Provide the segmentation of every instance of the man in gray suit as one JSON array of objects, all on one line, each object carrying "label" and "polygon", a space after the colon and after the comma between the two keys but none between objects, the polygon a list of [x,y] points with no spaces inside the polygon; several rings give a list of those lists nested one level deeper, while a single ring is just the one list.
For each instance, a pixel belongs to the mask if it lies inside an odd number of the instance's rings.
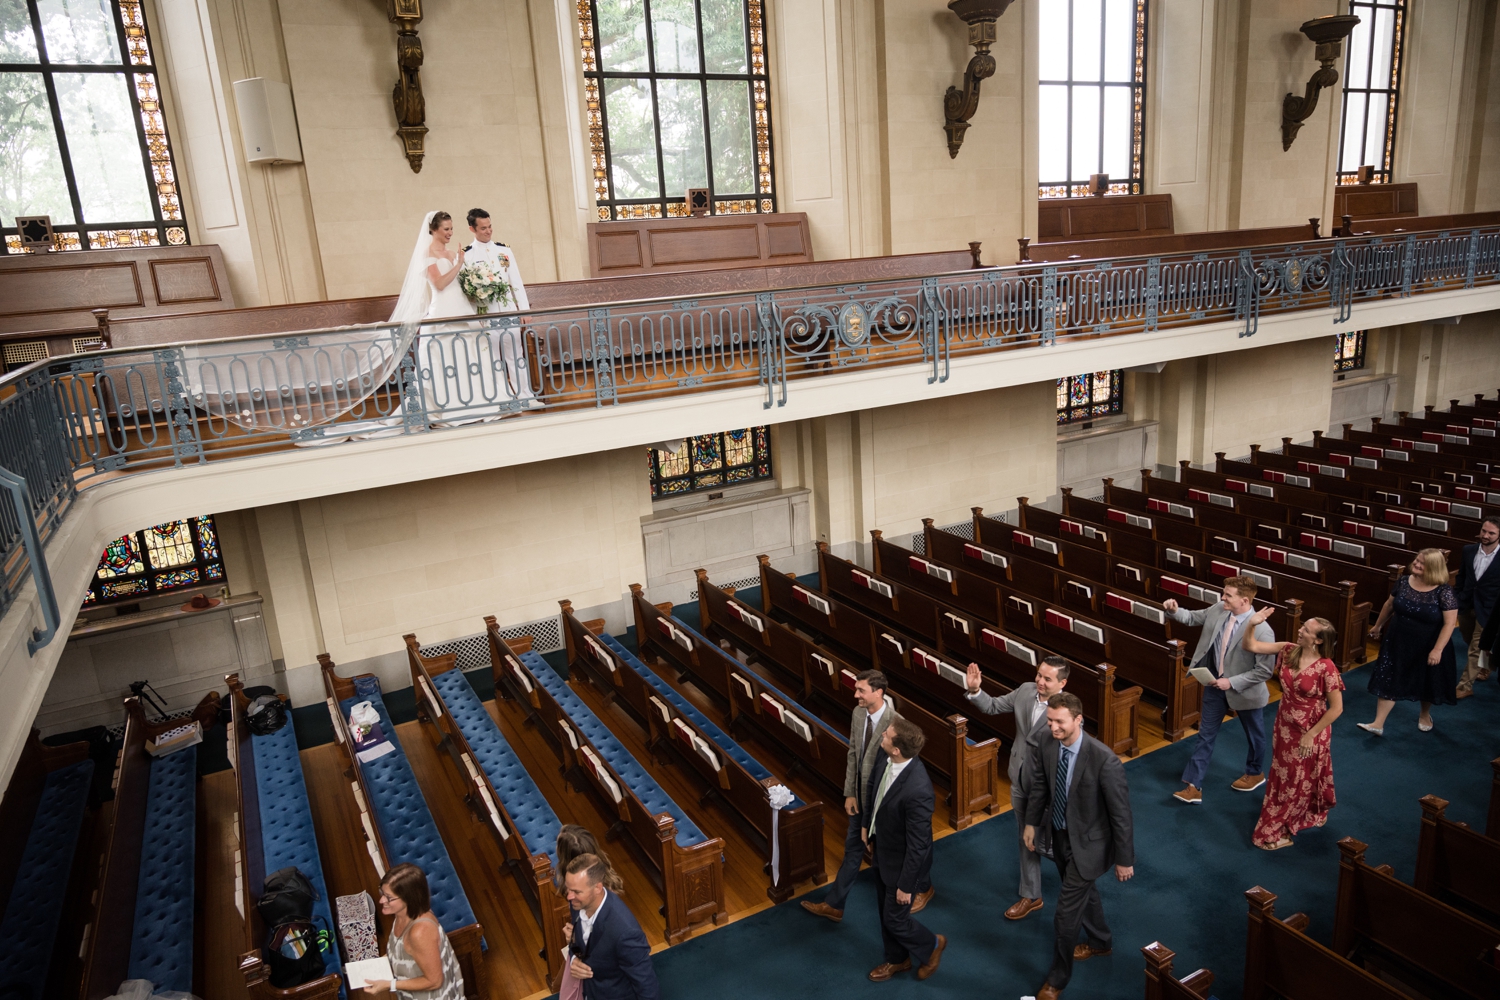
[{"label": "man in gray suit", "polygon": [[[1251,792],[1265,784],[1263,764],[1265,749],[1263,710],[1270,699],[1266,682],[1275,672],[1275,656],[1251,654],[1240,646],[1246,624],[1253,612],[1253,599],[1259,588],[1248,576],[1232,576],[1224,581],[1221,603],[1198,611],[1185,611],[1173,600],[1163,601],[1163,608],[1178,622],[1203,629],[1191,665],[1205,668],[1216,677],[1214,683],[1204,687],[1197,743],[1182,776],[1185,788],[1173,794],[1176,799],[1187,804],[1201,804],[1203,781],[1226,710],[1235,710],[1249,743],[1245,773],[1230,786],[1238,791]],[[1254,639],[1267,643],[1274,642],[1274,636],[1268,624],[1255,625]]]},{"label": "man in gray suit", "polygon": [[984,693],[981,688],[981,672],[977,664],[970,662],[967,672],[967,697],[981,713],[990,715],[1013,714],[1015,718],[1015,740],[1011,749],[1008,767],[1012,808],[1017,824],[1020,870],[1018,901],[1004,912],[1007,919],[1018,920],[1043,907],[1039,853],[1027,847],[1022,840],[1025,823],[1027,791],[1024,785],[1027,762],[1035,749],[1048,734],[1046,722],[1047,700],[1065,688],[1069,672],[1068,663],[1062,657],[1048,656],[1038,664],[1035,682],[1027,682],[999,698]]},{"label": "man in gray suit", "polygon": [[[868,786],[872,769],[882,753],[881,743],[883,733],[899,715],[887,694],[888,680],[880,670],[865,670],[858,675],[854,689],[856,705],[852,716],[844,788],[844,807],[849,820],[843,859],[829,892],[821,902],[802,901],[800,906],[809,912],[836,922],[841,921],[848,893],[858,876],[865,846],[861,831],[864,825],[863,816],[867,809]],[[921,873],[910,912],[920,912],[931,899],[934,891],[929,880],[930,861]]]},{"label": "man in gray suit", "polygon": [[[1056,1000],[1071,979],[1073,962],[1112,952],[1112,934],[1106,922],[1095,881],[1113,867],[1117,879],[1123,883],[1134,876],[1133,825],[1124,768],[1111,750],[1084,732],[1082,702],[1074,695],[1065,691],[1049,699],[1046,718],[1052,739],[1044,741],[1028,760],[1029,788],[1024,842],[1034,848],[1038,825],[1045,823],[1051,828],[1053,855],[1062,883],[1055,919],[1055,951],[1052,966],[1035,1000]],[[1080,925],[1086,934],[1086,942],[1078,943]]]}]

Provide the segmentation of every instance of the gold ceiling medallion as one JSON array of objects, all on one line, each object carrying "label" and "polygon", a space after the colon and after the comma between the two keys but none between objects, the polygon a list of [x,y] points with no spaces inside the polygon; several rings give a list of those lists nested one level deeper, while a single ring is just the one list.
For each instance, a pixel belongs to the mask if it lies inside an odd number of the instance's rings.
[{"label": "gold ceiling medallion", "polygon": [[1283,150],[1288,151],[1302,125],[1316,110],[1320,90],[1333,86],[1339,80],[1339,73],[1333,66],[1342,53],[1342,42],[1360,22],[1360,18],[1353,15],[1333,15],[1311,19],[1302,24],[1300,31],[1316,44],[1315,55],[1322,67],[1309,79],[1303,98],[1288,92],[1284,97],[1282,122]]},{"label": "gold ceiling medallion", "polygon": [[413,172],[420,172],[425,149],[425,99],[421,89],[419,74],[423,59],[422,45],[416,31],[422,17],[420,0],[388,0],[388,17],[398,27],[397,56],[399,79],[393,90],[393,103],[397,121],[397,132],[403,143],[404,151]]},{"label": "gold ceiling medallion", "polygon": [[945,128],[950,158],[956,158],[973,115],[977,112],[981,82],[995,74],[996,63],[989,50],[997,38],[996,22],[1014,0],[950,0],[948,6],[969,28],[969,42],[976,50],[965,71],[963,90],[951,85],[944,96]]}]

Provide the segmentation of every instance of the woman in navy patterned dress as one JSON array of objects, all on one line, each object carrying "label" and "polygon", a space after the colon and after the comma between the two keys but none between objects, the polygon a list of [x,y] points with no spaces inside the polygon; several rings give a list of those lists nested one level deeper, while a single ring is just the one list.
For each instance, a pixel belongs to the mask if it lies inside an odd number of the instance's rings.
[{"label": "woman in navy patterned dress", "polygon": [[1383,607],[1370,636],[1381,640],[1380,655],[1370,675],[1368,690],[1378,698],[1375,719],[1358,725],[1374,735],[1383,735],[1384,724],[1396,701],[1420,701],[1419,730],[1430,731],[1433,726],[1430,710],[1433,704],[1456,705],[1457,667],[1450,640],[1457,623],[1457,599],[1451,586],[1445,557],[1441,549],[1431,548],[1420,551],[1410,565],[1410,574],[1401,578]]}]

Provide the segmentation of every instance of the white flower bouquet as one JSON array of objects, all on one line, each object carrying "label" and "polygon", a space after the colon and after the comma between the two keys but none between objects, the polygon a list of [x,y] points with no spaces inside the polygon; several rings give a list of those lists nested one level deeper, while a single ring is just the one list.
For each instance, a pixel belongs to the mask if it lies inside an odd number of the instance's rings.
[{"label": "white flower bouquet", "polygon": [[475,305],[477,312],[482,315],[487,313],[492,303],[509,301],[511,294],[511,288],[508,282],[494,270],[488,262],[482,262],[466,265],[459,270],[458,280],[461,288],[465,294]]}]

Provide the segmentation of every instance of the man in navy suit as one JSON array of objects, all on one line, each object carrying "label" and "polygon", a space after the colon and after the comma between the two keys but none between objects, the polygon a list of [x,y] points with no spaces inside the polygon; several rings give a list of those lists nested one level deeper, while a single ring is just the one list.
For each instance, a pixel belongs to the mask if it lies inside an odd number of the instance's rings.
[{"label": "man in navy suit", "polygon": [[639,925],[625,904],[605,888],[606,865],[597,855],[583,854],[570,861],[565,874],[566,897],[573,911],[569,944],[570,966],[574,978],[580,980],[585,1000],[658,1000],[659,988],[650,956],[650,948]]},{"label": "man in navy suit", "polygon": [[937,970],[947,939],[935,934],[912,917],[912,902],[920,880],[931,864],[934,795],[930,778],[922,762],[916,759],[926,741],[922,730],[909,721],[896,716],[881,734],[882,755],[872,768],[866,801],[871,803],[861,835],[872,848],[885,960],[868,974],[870,981],[883,982],[917,965],[916,979],[926,979]]},{"label": "man in navy suit", "polygon": [[1488,678],[1488,663],[1481,664],[1481,636],[1500,599],[1500,567],[1494,567],[1496,554],[1500,549],[1500,519],[1488,517],[1481,524],[1477,543],[1465,546],[1459,559],[1454,589],[1458,604],[1458,628],[1468,646],[1468,662],[1457,687],[1457,699],[1472,696],[1474,682]]}]

